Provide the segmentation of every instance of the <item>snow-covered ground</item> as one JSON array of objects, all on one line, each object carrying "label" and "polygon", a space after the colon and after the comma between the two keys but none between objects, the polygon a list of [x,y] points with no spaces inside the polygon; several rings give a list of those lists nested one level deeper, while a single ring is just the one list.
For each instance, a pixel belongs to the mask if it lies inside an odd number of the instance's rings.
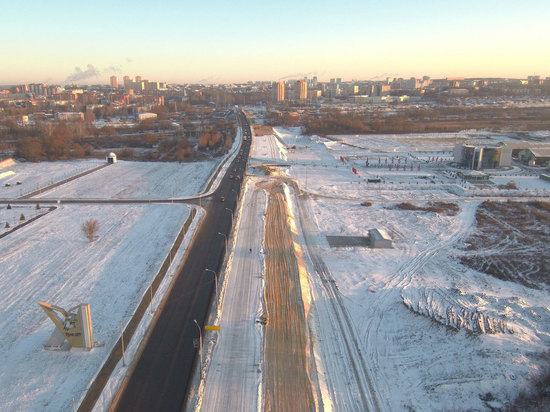
[{"label": "snow-covered ground", "polygon": [[0,170],[0,198],[7,199],[19,197],[28,193],[33,192],[53,183],[63,180],[101,165],[106,161],[93,159],[95,160],[83,161],[49,162],[32,163],[34,162],[16,162],[13,165],[5,167]]},{"label": "snow-covered ground", "polygon": [[[337,136],[345,144],[314,136],[302,136],[298,129],[275,129],[276,136],[256,136],[251,164],[284,162],[290,165],[279,167],[310,195],[305,207],[318,226],[315,242],[333,279],[352,324],[381,408],[387,410],[482,410],[503,405],[528,386],[543,365],[542,355],[550,345],[550,312],[548,292],[526,288],[519,284],[499,280],[461,265],[459,258],[468,234],[475,230],[475,211],[484,196],[535,196],[549,201],[550,184],[532,176],[525,176],[513,170],[492,179],[494,184],[482,189],[453,177],[452,170],[436,158],[449,159],[456,138],[464,136],[486,138],[487,134],[470,131],[461,135]],[[342,360],[327,341],[333,339],[334,320],[329,317],[325,290],[312,265],[308,270],[311,284],[313,337],[317,358],[328,388],[335,388],[324,405],[354,409],[353,396],[359,397],[349,382]],[[366,235],[371,228],[387,229],[394,241],[394,249],[346,248],[330,248],[325,235]],[[399,210],[390,207],[401,201],[421,202],[426,200],[450,200],[459,205],[461,211],[455,216],[431,212]],[[513,180],[519,189],[504,191],[497,187]],[[382,183],[369,183],[367,179],[381,177]],[[479,333],[480,327],[487,332],[494,328],[499,333]],[[374,202],[370,207],[361,206],[364,201]],[[394,170],[399,163],[401,171]]]},{"label": "snow-covered ground", "polygon": [[[514,195],[549,199],[550,183],[514,170],[490,173],[493,184],[480,187],[459,181],[444,164],[455,141],[463,135],[338,136],[336,141],[313,136],[302,136],[297,129],[277,129],[275,136],[256,136],[250,164],[283,163],[282,169],[309,197],[291,201],[299,230],[304,228],[304,210],[318,227],[307,235],[314,238],[315,248],[326,265],[343,306],[380,405],[383,410],[485,410],[489,405],[479,397],[491,391],[494,396],[491,406],[502,405],[527,386],[543,365],[539,355],[550,345],[550,311],[548,293],[505,282],[464,267],[459,260],[466,237],[475,229],[475,211],[483,196]],[[0,314],[0,410],[70,411],[73,397],[78,403],[120,334],[120,322],[127,322],[168,252],[190,209],[181,204],[77,205],[60,203],[54,208],[14,205],[0,208],[0,224],[4,233],[18,224],[21,213],[27,218],[44,215],[0,239],[0,297],[5,306]],[[120,162],[42,194],[47,198],[80,198],[153,199],[189,196],[202,190],[217,162],[185,164]],[[324,409],[357,410],[359,396],[342,353],[323,282],[318,278],[307,249],[302,244],[309,277],[311,295],[310,322]],[[67,308],[84,301],[91,305],[95,341],[100,344],[91,351],[52,352],[42,349],[54,327],[38,305],[41,300]],[[255,259],[253,268],[261,264],[262,249],[249,244],[261,234],[261,229],[234,241],[227,277],[222,287],[242,289],[239,293],[226,289],[218,324],[231,325],[224,313],[238,317],[239,308],[248,308],[247,322],[253,346],[259,344],[256,315],[260,275],[249,283],[250,295],[242,291],[247,282],[232,282],[231,268],[241,272],[248,266],[237,259]],[[25,163],[5,167],[0,175],[0,198],[12,199],[101,164],[91,162]],[[329,248],[325,235],[363,235],[372,227],[387,229],[394,241],[395,249]],[[236,393],[246,406],[261,402],[259,351],[242,357],[249,365],[247,387]],[[398,201],[451,200],[461,206],[457,216],[390,208]],[[125,370],[120,364],[95,410],[105,410]],[[99,220],[98,239],[89,244],[79,228],[88,218]],[[247,215],[261,221],[262,199],[257,195],[258,204],[242,209],[236,225]],[[504,333],[475,333],[474,320],[488,328],[505,323]],[[207,356],[213,369],[226,350],[220,346]],[[204,396],[222,384],[206,377]],[[216,404],[225,399],[218,394],[216,399],[203,399],[202,405]],[[246,185],[245,202],[253,197],[254,184]],[[503,190],[498,187],[514,180],[519,189]],[[486,139],[486,134],[469,131],[462,134]],[[135,351],[138,342],[134,338],[127,351]],[[228,332],[216,344],[231,340]],[[221,359],[228,364],[218,371],[230,370],[230,360]],[[368,208],[360,204],[366,201],[373,203]],[[382,183],[368,182],[379,177]]]},{"label": "snow-covered ground", "polygon": [[[49,411],[72,410],[73,397],[77,405],[120,335],[120,326],[127,323],[142,297],[149,294],[148,287],[167,255],[190,212],[189,207],[181,204],[91,204],[74,205],[61,203],[52,208],[41,204],[38,209],[35,205],[4,204],[0,209],[0,223],[4,234],[21,223],[21,213],[28,220],[34,217],[38,219],[0,238],[0,300],[5,303],[0,315],[0,411]],[[195,164],[120,162],[44,193],[45,198],[138,198],[153,199],[188,196],[203,190],[211,173],[219,163],[214,161]],[[90,304],[96,347],[90,351],[46,351],[44,346],[55,326],[38,305],[41,300],[67,309],[83,302]],[[6,167],[4,171],[13,171],[5,179],[22,184],[2,187],[2,195],[9,199],[74,175],[100,165],[105,162],[19,163]],[[98,219],[99,227],[95,241],[90,244],[81,231],[82,224],[89,219]],[[178,265],[196,226],[194,222],[173,262],[174,267]],[[99,410],[105,409],[116,386],[110,383],[99,404]],[[127,362],[140,337],[136,335],[128,348]],[[138,333],[143,334],[151,316],[148,312]],[[165,290],[171,279],[167,276],[161,288]],[[118,377],[124,376],[124,368],[117,368]],[[158,304],[160,290],[153,301]]]},{"label": "snow-covered ground", "polygon": [[[5,305],[0,318],[0,361],[2,365],[0,410],[69,410],[72,396],[78,399],[98,370],[120,334],[120,322],[126,323],[158,270],[182,224],[188,216],[190,209],[181,205],[158,205],[138,206],[134,205],[62,206],[1,240],[0,298]],[[90,303],[94,328],[94,339],[101,345],[89,352],[53,352],[44,350],[43,346],[47,341],[54,327],[38,305],[41,300],[67,309],[81,302]],[[91,243],[82,235],[80,226],[89,217],[97,217],[100,227],[97,240]]]},{"label": "snow-covered ground", "polygon": [[[68,183],[40,194],[36,198],[70,198],[129,199],[161,199],[190,196],[197,193],[197,182],[206,183],[205,176],[210,176],[218,165],[218,161],[211,160],[196,163],[136,162],[119,161],[114,164]],[[87,161],[45,162],[38,163],[19,162],[0,170],[0,197],[5,199],[16,198],[31,192],[38,190],[58,181],[69,178],[105,163],[99,160]]]}]

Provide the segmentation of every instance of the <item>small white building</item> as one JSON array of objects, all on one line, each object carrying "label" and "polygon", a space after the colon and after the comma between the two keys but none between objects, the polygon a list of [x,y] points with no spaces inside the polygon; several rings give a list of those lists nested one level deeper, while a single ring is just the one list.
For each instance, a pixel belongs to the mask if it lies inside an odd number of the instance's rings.
[{"label": "small white building", "polygon": [[108,164],[113,164],[117,162],[117,157],[115,153],[112,152],[107,155],[106,160]]},{"label": "small white building", "polygon": [[393,248],[393,244],[392,240],[386,231],[382,229],[369,229],[369,243],[371,248]]},{"label": "small white building", "polygon": [[155,119],[157,118],[157,114],[155,113],[143,112],[145,113],[139,113],[137,114],[137,118],[140,122],[141,121],[148,119]]},{"label": "small white building", "polygon": [[57,120],[64,121],[75,121],[84,120],[84,113],[78,112],[59,112],[55,114]]}]

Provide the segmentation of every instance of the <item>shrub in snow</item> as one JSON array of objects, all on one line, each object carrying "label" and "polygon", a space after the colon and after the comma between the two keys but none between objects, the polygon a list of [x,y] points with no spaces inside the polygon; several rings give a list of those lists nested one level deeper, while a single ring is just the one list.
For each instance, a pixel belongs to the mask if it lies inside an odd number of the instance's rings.
[{"label": "shrub in snow", "polygon": [[6,222],[5,227],[6,228],[10,228],[10,226],[8,222]]},{"label": "shrub in snow", "polygon": [[21,213],[20,218],[19,220],[22,221],[26,220],[25,219],[24,215],[22,214],[24,213]]},{"label": "shrub in snow", "polygon": [[83,224],[81,228],[84,234],[90,242],[93,242],[95,235],[97,232],[99,228],[99,224],[97,220],[95,219],[89,219]]}]

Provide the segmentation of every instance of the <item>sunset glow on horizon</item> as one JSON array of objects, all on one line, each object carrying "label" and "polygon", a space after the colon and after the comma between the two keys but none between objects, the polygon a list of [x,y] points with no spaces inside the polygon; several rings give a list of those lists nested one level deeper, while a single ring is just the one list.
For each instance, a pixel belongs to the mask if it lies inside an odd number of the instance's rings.
[{"label": "sunset glow on horizon", "polygon": [[108,83],[109,76],[140,75],[145,79],[175,83],[199,82],[206,83],[222,83],[309,77],[317,76],[322,82],[336,76],[347,80],[365,80],[389,77],[494,77],[525,78],[530,75],[550,76],[550,56],[547,52],[550,36],[546,21],[550,13],[549,2],[537,1],[522,3],[509,1],[455,2],[444,5],[423,1],[412,4],[403,0],[386,4],[370,1],[280,1],[269,4],[250,1],[212,1],[204,3],[167,1],[159,5],[125,1],[109,2],[103,0],[77,5],[62,1],[29,1],[24,8],[14,3],[3,4],[3,14],[8,17],[0,27],[3,41],[0,84],[39,82],[54,84],[83,84]]}]

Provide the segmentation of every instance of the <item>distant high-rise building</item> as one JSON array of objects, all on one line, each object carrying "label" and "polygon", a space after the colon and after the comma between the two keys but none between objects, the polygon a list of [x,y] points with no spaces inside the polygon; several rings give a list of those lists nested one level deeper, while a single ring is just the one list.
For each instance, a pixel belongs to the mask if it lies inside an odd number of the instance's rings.
[{"label": "distant high-rise building", "polygon": [[534,75],[532,76],[528,76],[528,85],[540,85],[544,84],[544,79],[540,79],[542,78],[538,75]]},{"label": "distant high-rise building", "polygon": [[128,90],[132,89],[132,84],[133,82],[131,81],[129,76],[124,76],[123,79],[124,87],[127,91]]},{"label": "distant high-rise building", "polygon": [[284,101],[285,99],[285,86],[284,82],[275,82],[277,83],[273,83],[273,89],[272,87],[273,97],[273,101],[276,102]]},{"label": "distant high-rise building", "polygon": [[294,96],[296,100],[306,100],[307,98],[307,82],[303,80],[299,80],[295,83],[295,87]]},{"label": "distant high-rise building", "polygon": [[117,76],[111,76],[110,79],[110,84],[112,88],[117,89],[118,87],[118,81]]},{"label": "distant high-rise building", "polygon": [[136,82],[138,81],[132,83],[132,87],[134,90],[135,91],[141,91],[145,90],[145,81]]},{"label": "distant high-rise building", "polygon": [[135,76],[135,82],[137,83],[142,82],[142,77],[140,76]]}]

